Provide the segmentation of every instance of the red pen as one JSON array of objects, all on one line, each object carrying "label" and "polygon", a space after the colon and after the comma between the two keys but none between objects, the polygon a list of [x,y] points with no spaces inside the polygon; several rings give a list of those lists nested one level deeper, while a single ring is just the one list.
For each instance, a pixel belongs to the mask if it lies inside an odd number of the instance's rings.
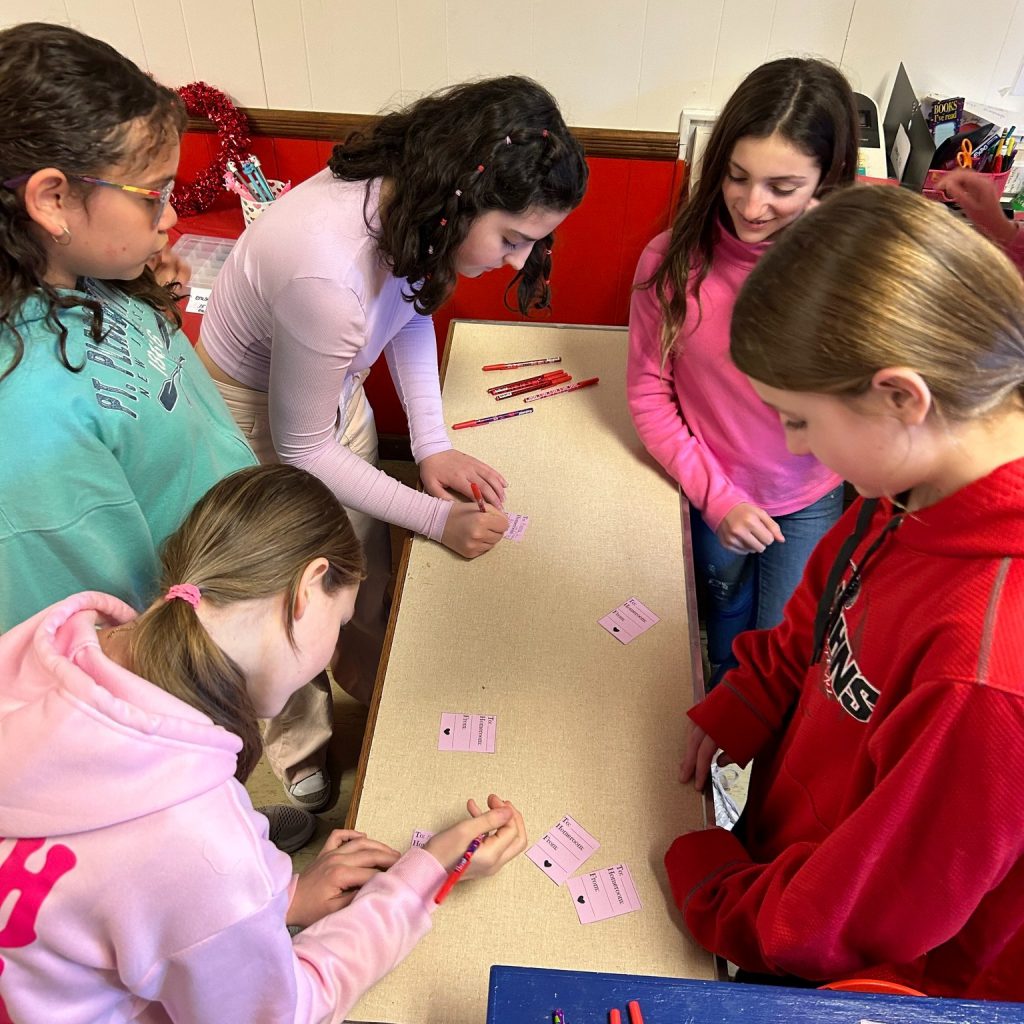
[{"label": "red pen", "polygon": [[451,429],[463,429],[486,424],[500,420],[506,419],[533,412],[532,408],[519,409],[494,415],[453,424]]},{"label": "red pen", "polygon": [[509,382],[487,389],[488,393],[493,394],[501,392],[515,387],[533,383],[559,376],[566,372],[562,369],[555,371],[551,371],[531,377]]},{"label": "red pen", "polygon": [[637,1000],[630,1000],[627,1005],[629,1014],[630,1024],[644,1024],[644,1022],[639,1003]]},{"label": "red pen", "polygon": [[573,378],[567,373],[563,373],[557,376],[554,376],[546,380],[535,382],[529,385],[523,385],[519,387],[505,391],[500,392],[494,395],[495,400],[499,401],[535,391],[549,388],[569,382]]},{"label": "red pen", "polygon": [[581,389],[599,383],[599,378],[595,377],[562,386],[548,391],[544,391],[539,394],[524,398],[523,402],[531,402]]},{"label": "red pen", "polygon": [[[481,835],[473,840],[454,868],[449,874],[434,898],[435,904],[440,905],[454,886],[468,866],[474,854],[485,838],[485,835]],[[477,490],[475,483],[472,487]]]},{"label": "red pen", "polygon": [[609,1010],[609,1024],[621,1024],[621,1016],[620,1011],[616,1008]]},{"label": "red pen", "polygon": [[486,507],[479,487],[475,481],[471,483],[471,488],[472,494],[478,505],[479,510],[482,512],[486,512]]},{"label": "red pen", "polygon": [[482,369],[486,371],[513,369],[528,366],[543,365],[561,362],[561,356],[513,362],[484,365]]}]

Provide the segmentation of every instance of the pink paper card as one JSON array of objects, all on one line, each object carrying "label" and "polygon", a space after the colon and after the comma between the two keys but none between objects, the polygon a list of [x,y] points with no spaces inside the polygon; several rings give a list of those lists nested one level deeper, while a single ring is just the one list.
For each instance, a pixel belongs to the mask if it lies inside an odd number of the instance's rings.
[{"label": "pink paper card", "polygon": [[443,713],[441,717],[437,749],[445,751],[494,753],[496,748],[496,716],[458,713]]},{"label": "pink paper card", "polygon": [[630,598],[629,600],[598,620],[599,625],[622,643],[627,644],[660,621],[659,617],[636,598]]},{"label": "pink paper card", "polygon": [[529,516],[512,513],[508,513],[509,526],[504,535],[504,538],[516,542],[520,542],[525,534],[529,521]]},{"label": "pink paper card", "polygon": [[580,867],[601,845],[570,816],[566,815],[535,844],[525,855],[558,885],[562,885],[570,875]]},{"label": "pink paper card", "polygon": [[433,837],[434,833],[424,830],[416,829],[412,836],[411,847],[424,847],[429,840]]},{"label": "pink paper card", "polygon": [[581,924],[594,923],[641,909],[641,904],[628,868],[621,864],[569,879],[568,887]]}]

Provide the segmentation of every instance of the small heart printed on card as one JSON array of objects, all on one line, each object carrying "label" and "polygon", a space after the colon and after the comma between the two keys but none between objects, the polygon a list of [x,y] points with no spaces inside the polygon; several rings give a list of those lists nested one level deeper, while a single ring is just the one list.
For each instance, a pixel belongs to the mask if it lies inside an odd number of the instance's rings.
[{"label": "small heart printed on card", "polygon": [[451,729],[446,727],[443,731],[445,735],[451,735]]},{"label": "small heart printed on card", "polygon": [[619,627],[613,627],[613,632],[617,633],[621,631],[620,630]]},{"label": "small heart printed on card", "polygon": [[581,904],[585,904],[586,902],[585,898],[581,895],[577,897],[577,902]]},{"label": "small heart printed on card", "polygon": [[553,866],[552,864],[553,863],[548,860],[544,860],[543,864],[545,868],[549,868]]}]

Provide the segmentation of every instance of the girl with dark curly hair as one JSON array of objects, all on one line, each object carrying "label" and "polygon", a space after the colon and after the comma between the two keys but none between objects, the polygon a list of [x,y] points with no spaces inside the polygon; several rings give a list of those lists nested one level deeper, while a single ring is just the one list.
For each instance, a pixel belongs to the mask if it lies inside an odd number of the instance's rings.
[{"label": "girl with dark curly hair", "polygon": [[[242,236],[215,282],[198,350],[259,458],[302,466],[324,480],[346,507],[367,554],[368,576],[346,636],[337,681],[354,696],[369,701],[386,624],[385,590],[391,572],[387,522],[426,536],[471,559],[498,543],[508,525],[501,509],[507,481],[497,470],[453,448],[443,423],[435,336],[430,315],[452,294],[458,276],[473,277],[509,265],[516,273],[510,285],[521,313],[548,307],[553,231],[583,198],[588,173],[581,146],[570,133],[551,94],[530,79],[512,76],[456,85],[382,117],[370,130],[335,148],[328,167],[275,202]],[[412,448],[425,490],[418,493],[377,469],[377,437],[362,381],[383,352],[409,420]],[[313,754],[330,736],[329,693],[322,693],[319,708],[291,716],[303,722],[303,735],[267,736],[269,755],[293,797],[305,795],[302,783],[326,793],[326,780]],[[475,503],[452,502],[449,490],[469,496],[476,483],[490,507],[482,514]]]}]

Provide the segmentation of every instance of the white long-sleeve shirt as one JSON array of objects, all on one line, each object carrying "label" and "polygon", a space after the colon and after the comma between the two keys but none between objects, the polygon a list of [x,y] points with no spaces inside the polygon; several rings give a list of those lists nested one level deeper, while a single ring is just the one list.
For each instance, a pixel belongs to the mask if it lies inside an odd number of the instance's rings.
[{"label": "white long-sleeve shirt", "polygon": [[408,488],[336,442],[357,374],[370,368],[383,351],[409,421],[413,455],[417,462],[452,447],[443,423],[435,336],[431,318],[419,315],[402,296],[410,287],[405,279],[396,278],[381,261],[376,241],[380,182],[340,182],[327,168],[278,199],[242,235],[216,279],[202,329],[203,346],[217,365],[240,384],[267,393],[272,437],[279,459],[312,472],[329,486],[344,505],[439,541],[451,503]]}]

